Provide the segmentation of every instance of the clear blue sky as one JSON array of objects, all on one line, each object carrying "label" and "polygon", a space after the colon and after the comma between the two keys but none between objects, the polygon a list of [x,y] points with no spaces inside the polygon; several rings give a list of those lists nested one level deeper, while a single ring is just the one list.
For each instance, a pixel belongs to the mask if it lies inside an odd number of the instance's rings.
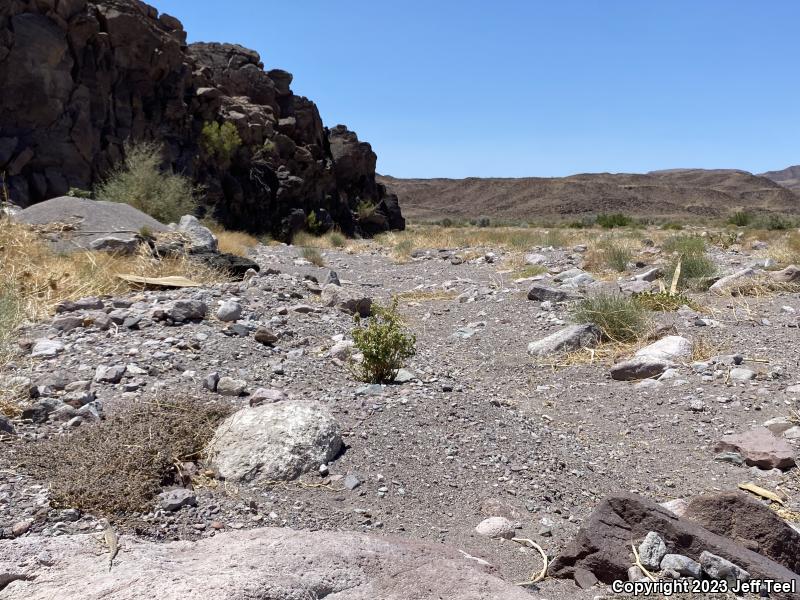
[{"label": "clear blue sky", "polygon": [[380,173],[406,177],[550,176],[599,171],[642,171],[673,167],[740,168],[757,172],[800,163],[800,0],[428,0],[226,0],[151,0],[160,9],[182,19],[192,41],[227,41],[257,49],[267,68],[281,67],[295,74],[293,90],[316,101],[326,125],[345,123],[374,146]]}]

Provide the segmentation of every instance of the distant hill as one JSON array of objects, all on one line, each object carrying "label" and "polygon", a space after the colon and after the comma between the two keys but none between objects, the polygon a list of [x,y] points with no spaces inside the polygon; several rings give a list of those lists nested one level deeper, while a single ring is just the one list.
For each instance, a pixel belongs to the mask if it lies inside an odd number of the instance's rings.
[{"label": "distant hill", "polygon": [[560,178],[478,178],[456,179],[402,179],[380,175],[378,180],[399,197],[404,213],[413,219],[428,220],[445,217],[470,218],[485,216],[506,220],[535,220],[561,217],[574,218],[600,213],[619,212],[642,217],[722,217],[734,211],[744,209],[756,212],[800,213],[800,195],[768,178],[739,170],[672,169],[641,174],[581,174]]},{"label": "distant hill", "polygon": [[761,176],[765,177],[783,186],[798,192],[800,192],[800,165],[788,167],[785,169],[777,171],[771,171],[761,174]]}]

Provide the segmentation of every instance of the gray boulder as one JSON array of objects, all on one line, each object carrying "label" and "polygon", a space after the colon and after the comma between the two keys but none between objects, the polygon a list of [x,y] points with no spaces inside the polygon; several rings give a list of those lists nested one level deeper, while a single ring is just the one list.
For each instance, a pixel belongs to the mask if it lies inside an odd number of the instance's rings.
[{"label": "gray boulder", "polygon": [[593,348],[598,344],[602,337],[600,330],[594,324],[584,324],[567,327],[540,340],[533,342],[528,345],[528,353],[534,356],[546,356],[555,353],[576,350],[582,348]]},{"label": "gray boulder", "polygon": [[738,286],[754,278],[758,274],[758,270],[750,267],[739,271],[721,278],[709,287],[709,291],[718,295],[725,295],[735,291]]},{"label": "gray boulder", "polygon": [[650,531],[647,535],[639,547],[640,558],[643,565],[648,569],[655,570],[659,569],[663,558],[667,552],[667,548],[663,539],[655,532]]},{"label": "gray boulder", "polygon": [[177,230],[185,236],[188,242],[187,249],[192,254],[199,253],[218,252],[218,241],[211,230],[201,224],[197,218],[191,215],[184,215],[180,220]]},{"label": "gray boulder", "polygon": [[89,243],[89,249],[93,250],[126,255],[134,254],[137,250],[140,243],[140,239],[138,235],[134,233],[115,233],[98,238]]},{"label": "gray boulder", "polygon": [[570,298],[571,294],[568,291],[544,285],[545,284],[534,284],[529,291],[527,296],[529,300],[544,302],[542,301],[562,302]]},{"label": "gray boulder", "polygon": [[290,480],[333,460],[342,448],[342,439],[339,425],[325,408],[317,402],[296,402],[284,401],[243,409],[233,414],[219,426],[210,446],[212,462],[222,477],[236,481],[271,480]]},{"label": "gray boulder", "polygon": [[611,372],[612,379],[623,381],[632,381],[656,377],[662,374],[667,370],[676,366],[675,361],[688,360],[692,357],[693,343],[688,339],[678,336],[667,336],[637,351],[632,359],[618,363],[612,367]]},{"label": "gray boulder", "polygon": [[717,579],[745,581],[749,581],[750,577],[749,573],[735,564],[721,557],[704,550],[700,557],[700,564],[703,570],[711,579]]}]

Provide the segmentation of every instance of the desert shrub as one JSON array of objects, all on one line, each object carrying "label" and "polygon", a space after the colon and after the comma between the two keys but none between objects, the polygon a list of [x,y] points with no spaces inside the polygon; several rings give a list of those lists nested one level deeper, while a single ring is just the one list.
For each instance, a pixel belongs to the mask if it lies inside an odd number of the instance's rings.
[{"label": "desert shrub", "polygon": [[644,308],[651,311],[667,312],[676,311],[683,305],[694,307],[694,303],[686,296],[679,293],[671,294],[665,290],[660,292],[646,292],[634,295],[634,299]]},{"label": "desert shrub", "polygon": [[717,270],[716,266],[713,261],[704,254],[695,254],[689,253],[675,258],[668,266],[665,272],[665,278],[667,282],[671,283],[673,279],[678,263],[681,263],[681,271],[678,280],[678,289],[684,289],[690,288],[697,289],[701,289],[706,288],[710,278],[716,274]]},{"label": "desert shrub", "polygon": [[397,255],[402,256],[410,256],[415,249],[415,245],[413,239],[404,239],[397,242],[394,247],[394,251]]},{"label": "desert shrub", "polygon": [[325,264],[324,259],[319,249],[312,247],[306,246],[301,248],[301,256],[308,261],[313,264],[319,267],[323,267]]},{"label": "desert shrub", "polygon": [[584,216],[579,220],[575,220],[571,221],[567,224],[567,228],[578,229],[590,228],[597,224],[597,218],[593,216]]},{"label": "desert shrub", "polygon": [[491,219],[488,217],[479,217],[475,222],[475,226],[482,228],[487,228],[491,226]]},{"label": "desert shrub", "polygon": [[336,248],[341,248],[346,247],[347,239],[344,235],[337,231],[329,232],[329,239],[332,246]]},{"label": "desert shrub", "polygon": [[221,125],[216,122],[206,122],[202,130],[202,146],[205,151],[225,165],[229,165],[236,152],[242,144],[242,140],[234,124],[230,122],[225,122]]},{"label": "desert shrub", "polygon": [[603,255],[606,266],[618,272],[624,272],[633,258],[633,254],[630,249],[625,245],[609,241],[603,245]]},{"label": "desert shrub", "polygon": [[674,222],[667,222],[663,224],[662,224],[661,228],[664,230],[677,230],[675,231],[683,230],[684,226],[682,224]]},{"label": "desert shrub", "polygon": [[354,372],[360,380],[371,383],[380,383],[393,381],[406,360],[415,354],[416,336],[407,330],[397,310],[398,301],[396,297],[388,307],[373,305],[371,316],[365,320],[356,315],[356,327],[351,331],[355,346],[363,355],[363,361],[353,366]]},{"label": "desert shrub", "polygon": [[194,186],[189,178],[179,174],[160,171],[161,147],[151,142],[126,145],[126,159],[114,168],[95,191],[95,196],[99,199],[129,204],[164,223],[177,222],[181,216],[194,213],[197,204],[196,197],[199,190]]},{"label": "desert shrub", "polygon": [[772,214],[763,219],[759,220],[758,227],[772,231],[783,231],[791,229],[795,227],[795,221],[788,218],[782,215]]},{"label": "desert shrub", "polygon": [[696,236],[679,235],[670,237],[665,240],[662,245],[662,250],[669,253],[677,253],[685,255],[696,255],[703,254],[706,249],[706,245],[705,241],[702,237]]},{"label": "desert shrub", "polygon": [[227,405],[194,401],[185,398],[166,401],[142,402],[128,406],[109,419],[94,425],[85,425],[71,434],[58,436],[21,447],[19,461],[28,472],[48,482],[53,507],[76,508],[112,518],[123,514],[147,510],[163,485],[178,482],[177,464],[182,461],[194,461],[201,457],[217,426],[232,410]]},{"label": "desert shrub", "polygon": [[514,277],[519,278],[525,278],[532,277],[543,274],[548,273],[547,267],[540,265],[527,265],[522,267],[514,272]]},{"label": "desert shrub", "polygon": [[92,199],[93,195],[91,191],[73,187],[68,190],[67,195],[71,197],[88,199]]},{"label": "desert shrub", "polygon": [[610,229],[617,227],[623,227],[632,225],[634,222],[632,218],[621,213],[615,213],[611,214],[601,214],[596,217],[596,222],[600,227]]},{"label": "desert shrub", "polygon": [[268,154],[275,154],[277,149],[277,147],[274,141],[268,139],[264,142],[263,147],[263,151]]},{"label": "desert shrub", "polygon": [[753,216],[749,213],[745,211],[737,211],[730,216],[728,220],[729,224],[741,227],[747,226],[751,224],[753,220]]},{"label": "desert shrub", "polygon": [[359,220],[366,220],[370,218],[374,215],[376,208],[375,204],[368,200],[361,200],[357,206],[356,212]]},{"label": "desert shrub", "polygon": [[313,235],[319,235],[323,233],[324,226],[317,216],[316,212],[313,209],[306,218],[306,227],[307,231]]},{"label": "desert shrub", "polygon": [[646,310],[635,299],[618,294],[601,293],[583,298],[571,308],[571,319],[577,323],[592,323],[600,329],[605,337],[616,342],[631,342],[643,338],[647,333],[650,325]]},{"label": "desert shrub", "polygon": [[9,351],[14,330],[22,320],[23,312],[22,302],[17,289],[11,282],[0,282],[0,364],[2,364],[2,359]]}]

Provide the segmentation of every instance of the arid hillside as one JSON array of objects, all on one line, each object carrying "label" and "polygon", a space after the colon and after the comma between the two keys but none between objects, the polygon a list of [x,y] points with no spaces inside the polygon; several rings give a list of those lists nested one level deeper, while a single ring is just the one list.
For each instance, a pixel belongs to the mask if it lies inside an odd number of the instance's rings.
[{"label": "arid hillside", "polygon": [[767,178],[738,170],[675,169],[641,174],[580,174],[562,178],[531,178],[399,179],[383,175],[378,179],[393,193],[398,195],[405,214],[414,219],[425,220],[447,217],[456,218],[471,218],[486,216],[498,219],[532,221],[557,217],[571,218],[606,212],[622,212],[637,216],[677,217],[721,217],[737,210],[795,213],[800,211],[800,195]]},{"label": "arid hillside", "polygon": [[769,179],[787,188],[800,192],[800,165],[788,167],[782,170],[766,172],[760,175]]}]

